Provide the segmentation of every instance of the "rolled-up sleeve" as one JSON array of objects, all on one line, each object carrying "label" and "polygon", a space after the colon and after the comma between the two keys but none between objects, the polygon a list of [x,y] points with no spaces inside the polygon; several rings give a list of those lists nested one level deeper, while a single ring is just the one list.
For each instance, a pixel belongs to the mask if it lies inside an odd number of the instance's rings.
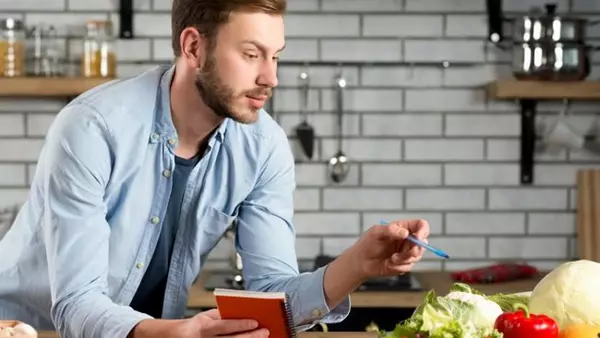
[{"label": "rolled-up sleeve", "polygon": [[115,304],[108,296],[107,278],[110,228],[106,221],[106,208],[103,198],[111,170],[110,134],[101,117],[91,108],[81,104],[74,104],[67,107],[58,115],[49,131],[40,159],[32,190],[40,196],[39,201],[43,206],[41,218],[47,253],[52,298],[51,315],[52,321],[62,337],[83,338],[99,338],[104,337],[125,338],[136,324],[149,317],[133,310],[129,307]]},{"label": "rolled-up sleeve", "polygon": [[294,213],[293,197],[295,186],[294,160],[285,134],[277,129],[269,154],[263,161],[263,169],[255,187],[240,207],[237,222],[236,249],[242,258],[244,278],[248,289],[263,291],[282,291],[287,293],[290,298],[295,323],[299,331],[307,330],[317,323],[338,323],[345,319],[350,311],[350,297],[331,310],[326,303],[323,286],[323,279],[326,266],[312,272],[299,274],[298,264],[295,246],[295,231],[292,220]]}]

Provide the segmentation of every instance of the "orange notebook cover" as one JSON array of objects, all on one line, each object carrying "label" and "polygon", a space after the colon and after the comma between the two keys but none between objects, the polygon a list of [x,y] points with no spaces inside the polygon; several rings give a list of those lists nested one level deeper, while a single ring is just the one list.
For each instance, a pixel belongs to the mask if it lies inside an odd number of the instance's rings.
[{"label": "orange notebook cover", "polygon": [[282,292],[260,292],[240,290],[222,289],[215,289],[214,294],[219,312],[222,319],[252,319],[257,321],[260,328],[265,328],[269,330],[271,338],[295,338],[297,335],[290,306],[286,294]]}]

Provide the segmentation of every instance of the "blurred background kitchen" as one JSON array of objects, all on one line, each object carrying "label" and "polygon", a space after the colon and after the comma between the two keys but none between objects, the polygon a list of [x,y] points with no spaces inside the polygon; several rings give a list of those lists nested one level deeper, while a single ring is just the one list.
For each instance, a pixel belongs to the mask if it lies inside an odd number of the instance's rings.
[{"label": "blurred background kitchen", "polygon": [[[508,30],[503,30],[504,45],[493,44],[499,16],[516,19],[512,24],[526,27],[522,19],[535,5],[541,13],[552,11],[585,20],[600,19],[600,1],[562,0],[547,8],[545,1],[503,0],[501,13],[489,11],[484,0],[289,0],[289,13],[286,18],[287,44],[280,66],[280,83],[269,111],[288,133],[297,161],[297,189],[295,193],[297,248],[301,266],[309,270],[318,255],[334,256],[353,243],[364,229],[383,220],[426,218],[432,228],[430,243],[450,253],[452,260],[443,261],[428,253],[415,270],[454,271],[508,261],[522,261],[545,271],[565,261],[582,256],[578,250],[584,238],[595,237],[592,216],[580,216],[594,204],[593,193],[577,186],[578,170],[598,168],[600,155],[594,148],[600,93],[600,59],[592,47],[600,44],[600,27],[593,22],[563,21],[564,27],[583,27],[585,35],[580,32],[559,51],[547,46],[521,45]],[[170,63],[172,52],[170,44],[170,0],[134,0],[129,12],[126,1],[101,0],[0,0],[1,33],[0,52],[12,54],[0,64],[0,206],[4,213],[0,236],[8,229],[14,208],[25,200],[45,134],[59,109],[80,91],[110,79],[132,77],[158,64]],[[338,108],[336,79],[343,76],[341,146],[348,160],[349,172],[332,172],[329,163],[338,151]],[[232,243],[225,238],[211,255],[208,268],[229,268]],[[314,130],[314,154],[303,148],[296,131],[306,110],[310,129]],[[545,47],[553,50],[561,67],[549,72],[546,64],[534,66]],[[516,74],[526,80],[540,75],[543,83],[515,83]],[[567,78],[586,80],[581,82],[558,83]],[[559,38],[569,39],[566,29]],[[307,87],[300,74],[308,75]],[[581,175],[584,186],[592,186]]]}]

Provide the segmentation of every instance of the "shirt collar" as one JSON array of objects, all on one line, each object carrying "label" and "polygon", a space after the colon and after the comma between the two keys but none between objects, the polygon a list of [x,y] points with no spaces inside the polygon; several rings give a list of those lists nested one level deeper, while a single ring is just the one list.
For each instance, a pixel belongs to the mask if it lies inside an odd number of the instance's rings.
[{"label": "shirt collar", "polygon": [[[175,65],[172,65],[164,71],[159,83],[156,112],[156,117],[153,131],[150,136],[150,142],[154,143],[155,142],[167,140],[171,146],[175,146],[177,142],[177,133],[172,120],[170,104],[170,89],[175,70]],[[212,138],[222,142],[230,119],[226,118],[220,125],[215,132]],[[209,143],[213,143],[212,139]]]}]

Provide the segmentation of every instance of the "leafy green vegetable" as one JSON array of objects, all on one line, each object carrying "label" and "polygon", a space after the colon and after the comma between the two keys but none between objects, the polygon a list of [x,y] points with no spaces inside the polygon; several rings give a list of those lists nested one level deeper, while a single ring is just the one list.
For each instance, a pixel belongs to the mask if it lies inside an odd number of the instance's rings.
[{"label": "leafy green vegetable", "polygon": [[514,294],[504,294],[500,293],[492,295],[486,297],[496,303],[501,307],[504,312],[510,312],[515,310],[515,304],[528,304],[530,297],[522,295]]},{"label": "leafy green vegetable", "polygon": [[474,304],[458,299],[448,298],[436,295],[434,290],[430,290],[426,295],[423,303],[415,311],[411,317],[403,322],[398,324],[392,332],[380,332],[382,338],[418,338],[422,336],[429,338],[497,338],[503,337],[500,333],[496,331],[486,318],[479,312]]},{"label": "leafy green vegetable", "polygon": [[500,294],[487,295],[464,283],[454,283],[447,296],[437,296],[434,290],[429,291],[425,296],[423,303],[418,306],[410,318],[400,323],[390,332],[380,331],[380,337],[385,338],[502,338],[502,334],[493,328],[493,323],[490,322],[490,313],[484,313],[484,308],[482,302],[489,301],[497,304],[496,308],[500,307],[504,312],[513,311],[516,303],[528,304],[529,296],[525,294]]},{"label": "leafy green vegetable", "polygon": [[502,311],[507,312],[513,311],[515,304],[529,304],[529,296],[522,294],[507,294],[499,293],[491,295],[486,295],[466,284],[462,283],[454,283],[449,292],[457,291],[471,293],[482,296],[496,303],[501,307]]}]

